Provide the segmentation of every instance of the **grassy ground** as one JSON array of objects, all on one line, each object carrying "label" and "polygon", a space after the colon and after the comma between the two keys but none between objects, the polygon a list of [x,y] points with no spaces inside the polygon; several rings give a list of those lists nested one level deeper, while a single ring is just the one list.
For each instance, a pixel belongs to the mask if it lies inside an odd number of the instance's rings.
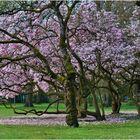
[{"label": "grassy ground", "polygon": [[[6,108],[2,105],[0,105],[0,118],[13,116],[17,116],[19,114],[14,114],[13,110],[12,109],[8,109]],[[48,105],[49,104],[34,104],[34,108],[39,111],[39,110],[43,110],[42,111],[46,109]],[[16,104],[15,106],[20,109],[24,109],[27,110],[34,109],[29,107],[24,107],[24,104]],[[56,111],[56,105],[55,104],[51,106],[48,110],[49,111]],[[65,110],[65,106],[62,104],[61,103],[60,108],[61,110]],[[19,109],[18,112],[21,112]]]},{"label": "grassy ground", "polygon": [[[2,105],[0,105],[0,117],[5,117],[16,116],[16,113],[15,115],[12,109],[7,109]],[[121,111],[134,111],[138,110],[135,108],[137,107],[132,104],[133,103],[128,102],[127,103],[123,103],[121,109]],[[38,110],[44,110],[46,109],[48,104],[34,104],[34,107]],[[28,110],[33,108],[27,108],[27,107],[25,108],[23,104],[16,104],[16,108],[17,107],[21,109],[25,109]],[[56,111],[56,106],[55,104],[51,106],[48,111]],[[111,113],[111,107],[106,107],[105,110],[106,113]],[[60,104],[60,110],[65,110],[65,108],[64,104]],[[94,110],[93,106],[89,106],[89,110],[91,111],[95,111]]]},{"label": "grassy ground", "polygon": [[78,128],[70,128],[66,126],[41,126],[21,125],[0,125],[0,139],[103,139],[140,139],[140,121],[134,121],[136,122],[132,122],[124,124],[108,124],[88,125],[83,125]]},{"label": "grassy ground", "polygon": [[[122,124],[94,124],[82,125],[81,124],[79,128],[70,128],[66,126],[50,126],[38,125],[40,126],[32,125],[0,125],[0,139],[140,139],[140,121],[136,120],[138,121],[132,121],[128,123]],[[6,109],[4,106],[0,105],[0,116],[1,118],[6,117],[15,116],[15,115],[11,109]],[[136,107],[129,103],[123,103],[121,110],[122,111],[136,111]],[[40,105],[35,105],[35,107],[39,110],[43,110],[46,108],[47,104],[42,104]],[[54,104],[50,109],[50,111],[54,111],[56,110],[56,106]],[[28,109],[23,107],[23,104],[17,104],[17,107],[24,109]],[[111,108],[109,107],[110,108],[105,108],[106,112],[111,112]],[[63,110],[64,110],[64,104],[59,107]],[[93,110],[93,106],[88,109]]]}]

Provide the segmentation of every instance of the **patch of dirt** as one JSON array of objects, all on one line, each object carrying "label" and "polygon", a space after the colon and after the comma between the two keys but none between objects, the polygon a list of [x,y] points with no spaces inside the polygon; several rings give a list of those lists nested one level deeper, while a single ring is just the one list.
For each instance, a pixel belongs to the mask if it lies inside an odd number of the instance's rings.
[{"label": "patch of dirt", "polygon": [[[33,125],[66,125],[65,120],[65,114],[46,114],[48,115],[36,116],[20,116],[5,118],[0,118],[0,124],[5,124],[20,125],[24,124]],[[90,123],[95,124],[104,124],[121,123],[125,123],[129,121],[139,119],[137,115],[137,113],[133,113],[134,112],[130,113],[125,113],[115,114],[110,114],[106,115],[106,120],[102,121],[96,121],[96,119],[95,118],[91,116],[87,116],[86,118],[78,118],[80,124],[92,124]]]}]

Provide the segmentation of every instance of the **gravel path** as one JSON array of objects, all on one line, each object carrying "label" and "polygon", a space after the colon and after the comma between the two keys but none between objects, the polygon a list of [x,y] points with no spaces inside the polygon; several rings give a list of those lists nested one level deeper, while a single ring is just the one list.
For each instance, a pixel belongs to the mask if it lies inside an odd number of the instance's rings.
[{"label": "gravel path", "polygon": [[[48,115],[38,116],[40,117],[36,116],[20,116],[5,118],[0,118],[0,124],[6,124],[19,125],[23,124],[34,125],[66,125],[65,120],[65,116],[67,115],[63,114],[46,114]],[[96,124],[104,124],[121,123],[125,123],[129,121],[138,119],[137,113],[132,112],[130,113],[121,113],[116,115],[110,114],[106,115],[106,120],[104,121],[96,121],[94,117],[90,116],[88,116],[85,118],[79,118],[80,125],[81,124],[87,124],[91,123]]]}]

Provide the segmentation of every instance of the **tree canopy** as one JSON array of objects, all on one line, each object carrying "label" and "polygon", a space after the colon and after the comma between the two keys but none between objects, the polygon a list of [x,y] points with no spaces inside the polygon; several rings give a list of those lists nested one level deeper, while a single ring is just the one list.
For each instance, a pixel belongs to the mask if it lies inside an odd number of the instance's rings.
[{"label": "tree canopy", "polygon": [[[138,55],[140,51],[139,26],[140,26],[139,19],[140,9],[136,6],[132,10],[133,15],[129,16],[129,22],[122,25],[123,18],[120,17],[119,12],[112,11],[111,9],[117,5],[115,3],[111,3],[110,10],[106,10],[104,6],[99,8],[98,2],[78,1],[53,1],[43,0],[41,1],[33,1],[1,2],[2,8],[0,12],[0,85],[1,97],[9,98],[22,93],[28,84],[34,85],[33,95],[34,94],[39,91],[41,91],[49,96],[53,96],[56,95],[56,102],[60,99],[65,101],[67,117],[66,116],[66,121],[69,126],[78,127],[77,115],[80,113],[89,114],[94,116],[99,120],[105,119],[105,115],[103,109],[100,109],[99,101],[102,103],[102,98],[99,91],[103,88],[107,89],[113,98],[114,103],[120,101],[121,95],[120,89],[127,83],[129,89],[128,93],[131,94],[133,85],[139,81],[139,76],[140,72],[139,65],[139,59]],[[95,112],[90,112],[85,109],[79,109],[81,99],[85,101],[90,94],[94,97]],[[50,89],[54,90],[54,94],[48,94]],[[36,114],[43,114],[43,112],[32,111]],[[105,4],[109,4],[104,2],[99,4]],[[102,87],[102,83],[106,83]],[[119,110],[118,107],[115,111]],[[125,6],[123,7],[125,11]]]}]

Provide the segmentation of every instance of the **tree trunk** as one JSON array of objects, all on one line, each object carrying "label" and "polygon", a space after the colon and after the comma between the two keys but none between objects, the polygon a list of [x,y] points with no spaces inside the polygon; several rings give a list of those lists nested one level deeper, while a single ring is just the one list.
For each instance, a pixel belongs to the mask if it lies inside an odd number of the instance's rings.
[{"label": "tree trunk", "polygon": [[106,120],[105,119],[105,113],[104,106],[101,94],[100,90],[99,89],[99,94],[100,100],[101,106],[100,104],[102,113],[102,119]]},{"label": "tree trunk", "polygon": [[25,97],[25,105],[23,106],[28,107],[33,107],[32,98],[32,94],[27,94]]},{"label": "tree trunk", "polygon": [[54,9],[56,10],[56,14],[59,20],[60,28],[60,38],[59,45],[63,58],[63,64],[65,68],[66,72],[66,87],[67,91],[66,100],[66,111],[68,115],[66,117],[66,122],[69,126],[73,127],[77,127],[79,126],[78,122],[77,117],[78,112],[76,104],[76,82],[75,80],[76,76],[76,72],[74,67],[71,61],[72,59],[68,52],[69,44],[68,32],[67,31],[68,28],[67,24],[69,19],[69,14],[71,14],[72,11],[74,7],[73,8],[68,10],[70,10],[69,12],[71,13],[67,14],[68,16],[66,16],[66,18],[65,22],[61,14],[61,13],[58,8]]},{"label": "tree trunk", "polygon": [[118,113],[117,112],[118,105],[116,101],[112,101],[112,114]]},{"label": "tree trunk", "polygon": [[140,119],[140,106],[138,106],[138,110],[137,108],[138,112],[138,115]]},{"label": "tree trunk", "polygon": [[42,100],[41,102],[42,95],[41,94],[37,94],[39,95],[36,95],[36,104],[41,104]]},{"label": "tree trunk", "polygon": [[117,100],[113,100],[112,103],[112,114],[116,114],[120,112],[121,104],[122,103],[118,100],[117,102]]},{"label": "tree trunk", "polygon": [[66,98],[66,111],[68,115],[66,117],[66,122],[69,126],[74,127],[79,127],[78,121],[77,119],[78,111],[76,105],[76,97],[75,82],[75,75],[72,74],[68,76],[67,83],[67,88],[68,90]]},{"label": "tree trunk", "polygon": [[140,102],[138,101],[136,102],[135,103],[137,107],[138,115],[140,119]]},{"label": "tree trunk", "polygon": [[82,118],[84,118],[88,115],[86,113],[87,111],[88,106],[87,102],[87,98],[83,98],[83,105],[84,103],[83,113],[81,115]]},{"label": "tree trunk", "polygon": [[[87,112],[87,98],[83,98],[82,101],[81,100],[76,101],[78,102],[77,106],[78,106],[77,108],[78,108],[78,118],[85,118],[87,115],[86,112]],[[83,104],[83,108],[81,107],[81,104]],[[83,102],[81,103],[81,102]]]},{"label": "tree trunk", "polygon": [[96,93],[91,94],[93,95],[93,101],[95,108],[96,115],[96,119],[97,121],[101,121],[105,119],[106,118],[102,117],[98,103],[97,98],[95,94]]},{"label": "tree trunk", "polygon": [[106,92],[103,96],[103,103],[105,107],[111,107],[111,103],[112,101],[110,95],[107,93]]},{"label": "tree trunk", "polygon": [[77,100],[77,107],[78,113],[77,117],[80,118],[82,117],[81,108],[80,109],[81,103],[80,95],[78,93]]},{"label": "tree trunk", "polygon": [[33,83],[28,83],[25,88],[25,94],[26,92],[25,101],[25,105],[23,106],[28,107],[33,107],[33,103],[32,98],[33,94],[32,96],[33,92],[33,88],[34,88],[32,84]]}]

